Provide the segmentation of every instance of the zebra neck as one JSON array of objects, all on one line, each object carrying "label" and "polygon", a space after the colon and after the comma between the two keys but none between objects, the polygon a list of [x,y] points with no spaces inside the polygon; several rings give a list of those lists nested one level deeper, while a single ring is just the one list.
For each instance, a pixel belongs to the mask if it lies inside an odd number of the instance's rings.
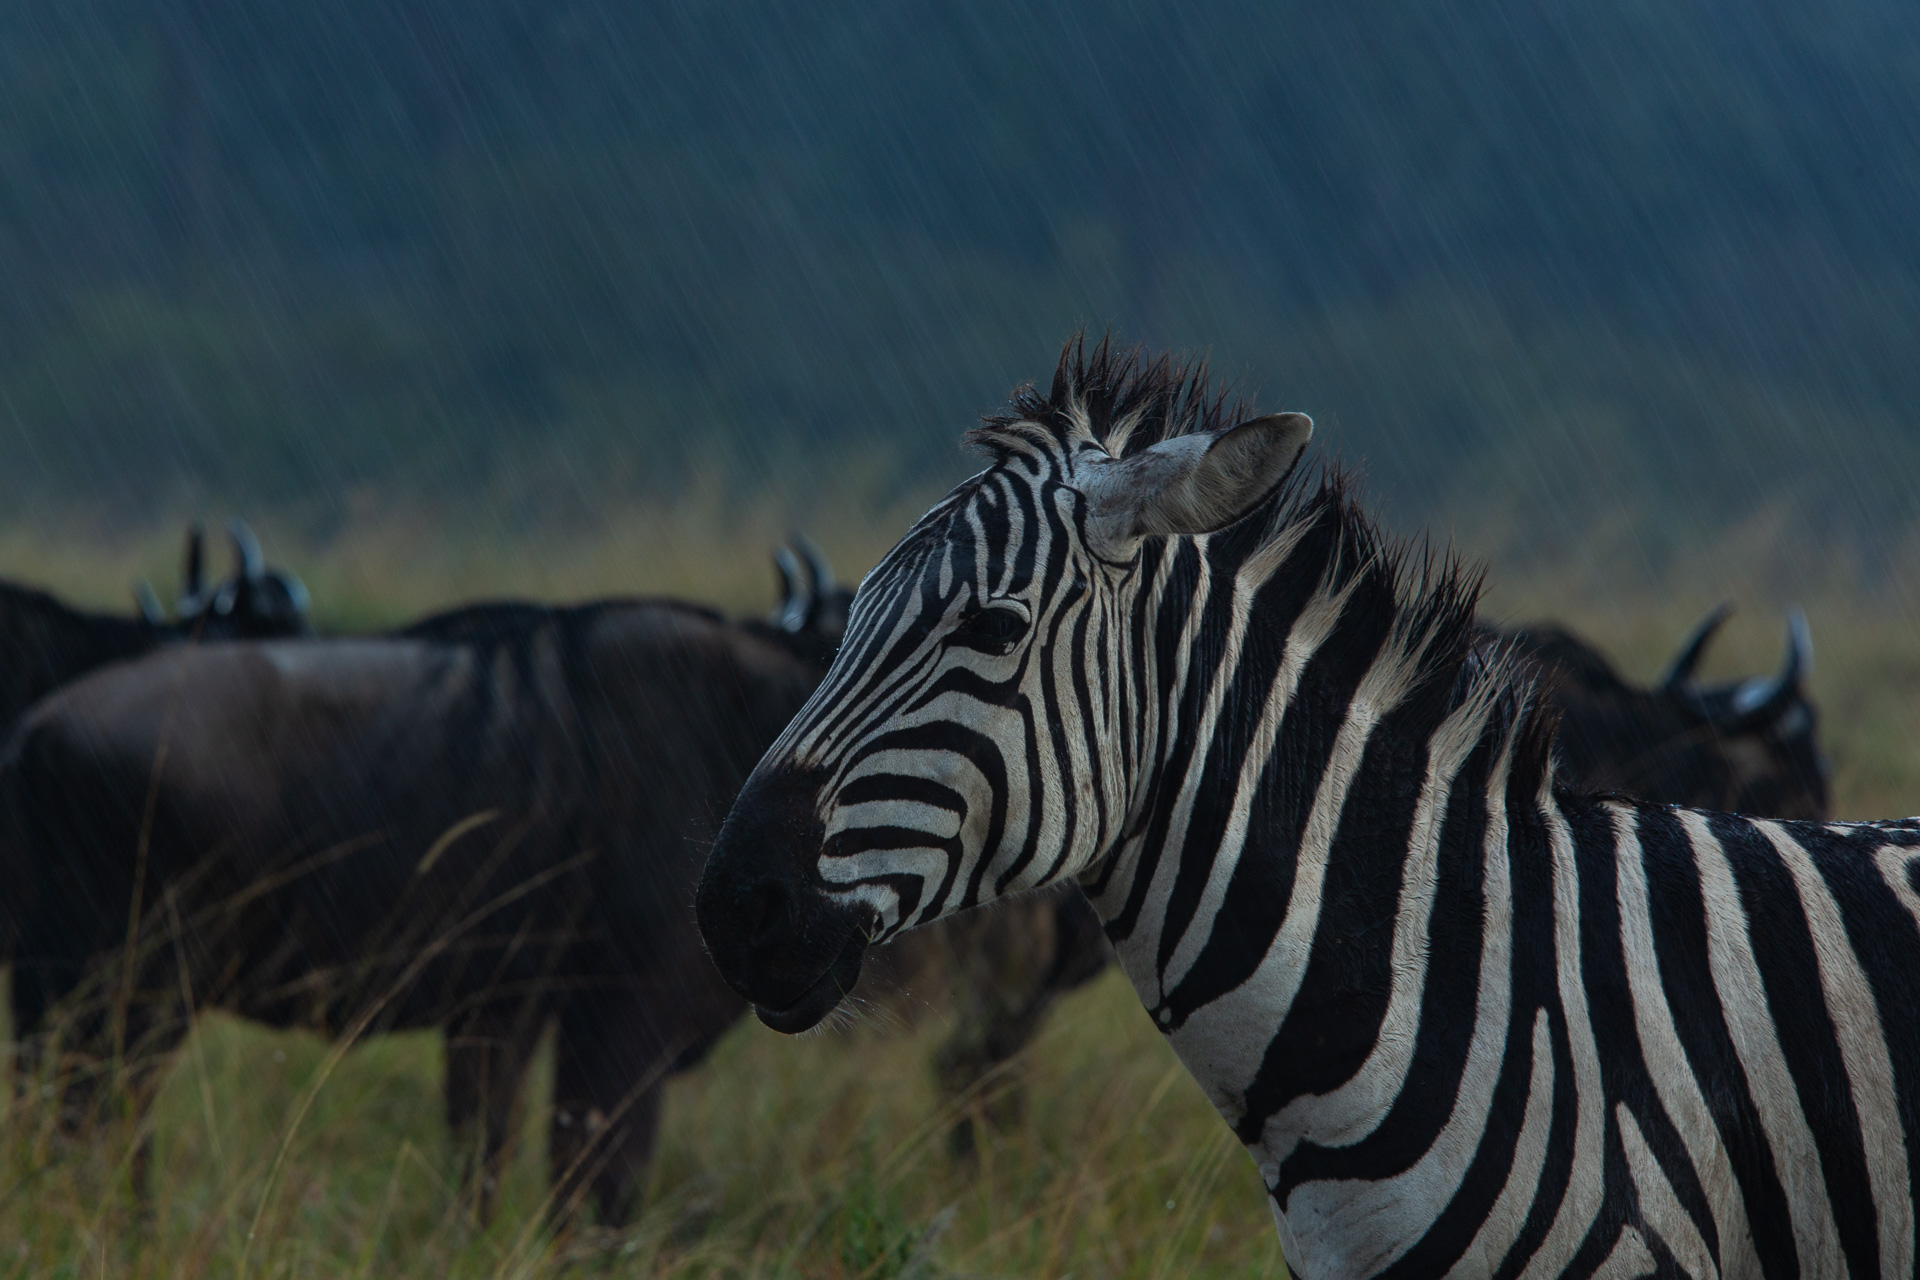
[{"label": "zebra neck", "polygon": [[[1492,908],[1504,885],[1483,884],[1480,849],[1504,842],[1511,787],[1527,795],[1551,785],[1543,759],[1518,780],[1494,698],[1455,695],[1458,672],[1435,671],[1426,647],[1362,576],[1342,584],[1327,573],[1293,593],[1277,573],[1252,594],[1239,574],[1222,581],[1201,556],[1183,583],[1177,566],[1145,594],[1140,615],[1164,628],[1179,615],[1179,644],[1152,637],[1136,648],[1142,697],[1137,738],[1151,763],[1145,796],[1112,860],[1084,882],[1143,1003],[1222,1114],[1269,1169],[1315,1134],[1365,1132],[1378,1123],[1408,1069],[1443,866],[1472,882],[1459,899]],[[1231,611],[1208,617],[1226,591]],[[1185,615],[1165,598],[1180,593]]]}]

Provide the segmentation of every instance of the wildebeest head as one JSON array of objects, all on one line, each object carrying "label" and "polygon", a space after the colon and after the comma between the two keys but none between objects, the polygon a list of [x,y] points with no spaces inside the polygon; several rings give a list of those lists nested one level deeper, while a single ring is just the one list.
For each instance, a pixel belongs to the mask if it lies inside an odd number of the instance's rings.
[{"label": "wildebeest head", "polygon": [[0,581],[0,738],[28,707],[54,689],[104,664],[131,659],[157,646],[186,639],[252,639],[309,634],[307,591],[292,574],[266,567],[251,531],[237,520],[230,526],[237,566],[232,577],[209,589],[204,582],[204,559],[199,530],[189,530],[186,560],[186,592],[170,619],[150,585],[140,581],[133,586],[139,617],[76,610],[42,589]]},{"label": "wildebeest head", "polygon": [[803,535],[796,533],[774,552],[774,564],[780,583],[780,596],[768,624],[783,635],[789,646],[823,665],[831,660],[844,635],[854,592],[836,584],[832,569],[818,548]]},{"label": "wildebeest head", "polygon": [[[244,521],[236,517],[228,520],[227,529],[234,553],[234,573],[210,587],[204,583],[203,534],[198,524],[188,527],[184,591],[175,608],[180,623],[197,627],[202,638],[260,638],[312,633],[309,617],[310,599],[304,584],[293,573],[266,565],[257,537]],[[149,612],[145,598],[141,599],[143,612]]]},{"label": "wildebeest head", "polygon": [[1572,775],[1591,788],[1622,791],[1646,800],[1790,819],[1819,819],[1828,812],[1828,784],[1816,737],[1817,714],[1803,686],[1811,668],[1811,640],[1804,613],[1791,611],[1785,660],[1778,674],[1702,686],[1694,677],[1709,642],[1732,610],[1724,604],[1705,617],[1681,646],[1659,684],[1649,690],[1628,685],[1596,649],[1557,627],[1534,627],[1514,632],[1511,640],[1543,669],[1562,717],[1560,752]]},{"label": "wildebeest head", "polygon": [[1807,618],[1798,607],[1789,611],[1786,654],[1779,673],[1702,687],[1692,678],[1702,650],[1731,609],[1723,605],[1706,618],[1677,656],[1661,685],[1664,692],[1699,715],[1711,728],[1729,762],[1735,806],[1739,811],[1797,818],[1825,818],[1829,800],[1825,763],[1816,744],[1817,713],[1804,687],[1812,667],[1812,645]]}]

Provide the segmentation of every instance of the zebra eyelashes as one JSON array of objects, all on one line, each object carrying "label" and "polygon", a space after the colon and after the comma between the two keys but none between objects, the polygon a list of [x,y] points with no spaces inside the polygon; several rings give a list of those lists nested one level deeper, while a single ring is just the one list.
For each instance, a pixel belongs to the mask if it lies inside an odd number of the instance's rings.
[{"label": "zebra eyelashes", "polygon": [[1024,611],[1011,603],[990,603],[968,609],[947,637],[948,643],[993,656],[1005,656],[1026,636],[1030,624]]}]

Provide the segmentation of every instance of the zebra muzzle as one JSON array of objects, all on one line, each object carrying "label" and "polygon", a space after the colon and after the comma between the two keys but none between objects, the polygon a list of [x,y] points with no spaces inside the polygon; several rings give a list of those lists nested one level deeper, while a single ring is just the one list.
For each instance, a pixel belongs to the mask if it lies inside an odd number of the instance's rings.
[{"label": "zebra muzzle", "polygon": [[783,1009],[775,1009],[756,1003],[754,1009],[756,1017],[770,1029],[787,1034],[796,1034],[811,1029],[827,1016],[854,987],[859,977],[866,945],[864,938],[856,934],[848,942],[826,971],[797,1002]]}]

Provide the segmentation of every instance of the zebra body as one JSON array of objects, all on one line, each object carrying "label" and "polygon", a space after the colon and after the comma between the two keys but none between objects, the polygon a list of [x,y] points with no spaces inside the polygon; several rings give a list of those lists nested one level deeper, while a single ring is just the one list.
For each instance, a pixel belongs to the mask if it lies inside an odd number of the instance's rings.
[{"label": "zebra body", "polygon": [[1508,659],[1472,641],[1475,582],[1449,563],[1409,557],[1376,536],[1337,482],[1284,484],[1308,434],[1297,414],[1233,424],[1194,378],[1102,349],[1066,356],[1049,396],[1029,392],[974,437],[996,460],[927,515],[863,583],[834,669],[749,780],[713,849],[697,905],[712,957],[771,1026],[795,1031],[820,1020],[850,984],[865,944],[979,903],[1074,876],[1088,893],[1144,1006],[1261,1168],[1290,1265],[1299,1276],[1911,1276],[1915,1268],[1914,1173],[1920,1102],[1920,827],[1769,822],[1584,796],[1555,782],[1549,720]]}]

